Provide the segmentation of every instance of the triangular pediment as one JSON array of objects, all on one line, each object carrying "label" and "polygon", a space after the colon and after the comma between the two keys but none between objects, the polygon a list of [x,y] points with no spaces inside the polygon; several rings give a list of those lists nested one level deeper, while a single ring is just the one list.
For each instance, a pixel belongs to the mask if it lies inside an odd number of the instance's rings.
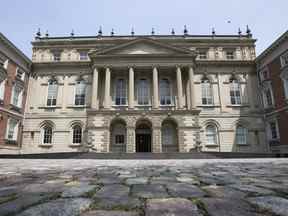
[{"label": "triangular pediment", "polygon": [[98,51],[93,54],[100,55],[169,55],[184,54],[190,55],[194,53],[186,49],[180,48],[163,43],[152,39],[143,38],[139,38],[132,41],[110,48],[103,50]]}]

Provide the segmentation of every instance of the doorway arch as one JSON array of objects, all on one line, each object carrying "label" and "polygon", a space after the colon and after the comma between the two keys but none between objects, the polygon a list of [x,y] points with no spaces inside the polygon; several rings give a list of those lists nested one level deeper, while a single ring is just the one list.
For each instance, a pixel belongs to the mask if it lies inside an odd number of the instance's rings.
[{"label": "doorway arch", "polygon": [[120,119],[116,119],[112,121],[110,127],[110,151],[113,152],[126,152],[127,134],[127,130],[126,123],[124,120]]},{"label": "doorway arch", "polygon": [[135,131],[136,137],[135,136],[136,142],[136,152],[152,152],[152,125],[150,121],[145,119],[144,120],[140,120],[136,123],[136,127]]}]

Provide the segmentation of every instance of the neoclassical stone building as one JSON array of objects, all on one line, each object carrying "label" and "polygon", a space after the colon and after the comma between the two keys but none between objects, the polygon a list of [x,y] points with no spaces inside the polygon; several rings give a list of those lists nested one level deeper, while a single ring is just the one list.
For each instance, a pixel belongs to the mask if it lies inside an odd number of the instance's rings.
[{"label": "neoclassical stone building", "polygon": [[255,42],[249,30],[247,35],[188,35],[186,31],[184,35],[155,35],[137,36],[133,34],[129,36],[103,36],[100,31],[98,36],[79,36],[61,37],[37,36],[33,43],[33,75],[30,79],[25,117],[22,153],[48,152],[92,151],[99,152],[186,152],[198,150],[204,151],[239,152],[263,152],[268,151],[265,138],[265,128],[259,106],[255,65]]}]

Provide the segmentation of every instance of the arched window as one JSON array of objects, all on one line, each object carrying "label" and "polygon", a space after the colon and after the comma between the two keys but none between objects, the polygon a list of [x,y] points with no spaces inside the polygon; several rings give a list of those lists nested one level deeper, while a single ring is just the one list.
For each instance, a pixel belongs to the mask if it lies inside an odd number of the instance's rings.
[{"label": "arched window", "polygon": [[212,87],[210,82],[209,79],[205,78],[201,81],[202,98],[202,104],[205,105],[211,105],[213,104],[213,100]]},{"label": "arched window", "polygon": [[47,106],[56,106],[57,95],[58,93],[58,88],[57,81],[53,79],[52,79],[48,81],[48,91],[47,102]]},{"label": "arched window", "polygon": [[247,144],[247,138],[248,132],[247,128],[246,128],[242,126],[237,126],[236,131],[236,142],[237,144],[241,144],[243,145]]},{"label": "arched window", "polygon": [[232,78],[231,80],[230,78],[230,96],[231,104],[234,105],[240,105],[241,103],[241,93],[240,84],[237,79]]},{"label": "arched window", "polygon": [[127,87],[126,80],[124,79],[118,79],[116,80],[115,97],[115,104],[118,105],[126,105],[127,103]]},{"label": "arched window", "polygon": [[45,125],[43,128],[43,144],[52,144],[53,129],[52,128],[50,125]]},{"label": "arched window", "polygon": [[77,125],[76,125],[72,127],[73,132],[73,136],[72,143],[74,144],[78,144],[82,143],[82,130],[81,126]]},{"label": "arched window", "polygon": [[85,105],[85,101],[86,89],[86,84],[84,80],[79,80],[81,81],[77,81],[75,88],[75,105]]},{"label": "arched window", "polygon": [[141,105],[145,105],[149,104],[149,84],[147,79],[140,79],[139,81],[138,79],[137,88],[137,96],[138,104]]},{"label": "arched window", "polygon": [[171,89],[171,85],[169,80],[167,79],[162,79],[161,78],[159,87],[160,91],[160,104],[163,105],[170,105],[172,104]]},{"label": "arched window", "polygon": [[218,141],[217,143],[217,128],[213,125],[208,125],[206,128],[206,144],[211,145],[217,145]]}]

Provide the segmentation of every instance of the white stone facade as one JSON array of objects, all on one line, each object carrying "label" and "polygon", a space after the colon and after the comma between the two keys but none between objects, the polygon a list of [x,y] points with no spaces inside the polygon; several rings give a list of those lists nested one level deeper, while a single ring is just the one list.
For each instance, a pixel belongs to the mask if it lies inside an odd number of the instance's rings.
[{"label": "white stone facade", "polygon": [[[39,38],[33,42],[33,50],[34,76],[30,79],[25,117],[22,153],[85,151],[108,152],[187,152],[191,151],[252,152],[267,152],[264,124],[259,107],[256,74],[254,63],[255,56],[254,41],[248,36],[206,37],[193,36],[115,37],[92,37],[55,38]],[[84,102],[77,105],[77,86],[81,80],[85,85]],[[77,142],[77,133],[74,127],[81,128],[81,142]],[[52,79],[56,86],[53,91],[50,85]],[[49,104],[55,98],[55,104]],[[235,90],[231,94],[231,87]],[[56,91],[56,98],[52,95]]]}]

